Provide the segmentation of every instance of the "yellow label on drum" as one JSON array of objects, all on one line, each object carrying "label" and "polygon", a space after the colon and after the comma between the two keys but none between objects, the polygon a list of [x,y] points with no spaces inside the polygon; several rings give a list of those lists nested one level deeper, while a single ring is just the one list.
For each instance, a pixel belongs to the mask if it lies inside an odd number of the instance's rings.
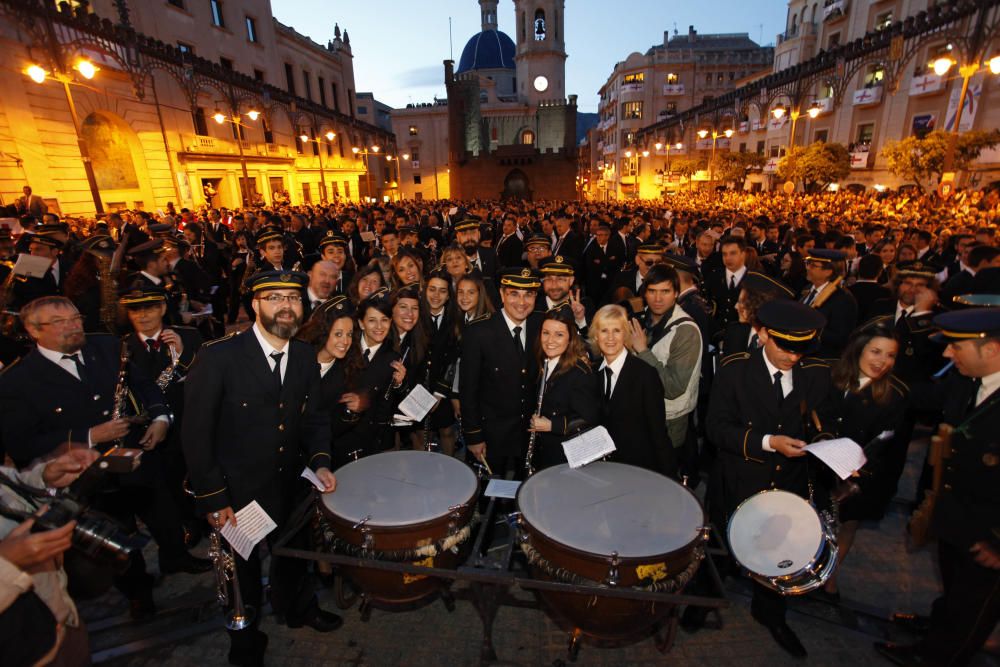
[{"label": "yellow label on drum", "polygon": [[640,580],[649,579],[655,582],[664,579],[668,576],[666,565],[665,563],[658,563],[656,564],[636,566],[636,575]]},{"label": "yellow label on drum", "polygon": [[[403,584],[409,584],[420,580],[427,579],[426,575],[403,573]],[[433,567],[434,558],[432,556],[422,560],[413,562],[413,565],[425,567]]]}]

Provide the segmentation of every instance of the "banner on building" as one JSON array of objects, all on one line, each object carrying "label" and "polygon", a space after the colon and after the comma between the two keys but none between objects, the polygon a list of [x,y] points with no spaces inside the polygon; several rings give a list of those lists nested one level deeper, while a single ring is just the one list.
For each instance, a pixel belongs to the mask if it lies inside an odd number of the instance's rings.
[{"label": "banner on building", "polygon": [[[982,79],[977,77],[977,82],[970,81],[964,103],[958,128],[959,132],[966,132],[972,128],[979,105],[982,88]],[[957,85],[952,88],[949,101],[944,130],[949,132],[954,130],[961,89],[961,85]]]},{"label": "banner on building", "polygon": [[911,135],[921,139],[935,129],[936,119],[936,115],[932,113],[914,115],[911,126]]}]

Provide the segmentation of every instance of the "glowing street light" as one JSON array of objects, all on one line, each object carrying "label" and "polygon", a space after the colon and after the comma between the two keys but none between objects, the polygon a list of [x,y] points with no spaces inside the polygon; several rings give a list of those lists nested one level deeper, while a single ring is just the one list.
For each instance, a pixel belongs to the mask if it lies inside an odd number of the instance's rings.
[{"label": "glowing street light", "polygon": [[74,68],[87,80],[93,79],[98,69],[91,61],[84,59],[80,59],[76,64]]},{"label": "glowing street light", "polygon": [[34,82],[40,84],[46,80],[48,73],[45,69],[37,65],[30,65],[25,71],[26,75]]},{"label": "glowing street light", "polygon": [[212,117],[217,123],[221,125],[223,123],[227,120],[226,116],[220,109],[216,108],[215,112],[214,112]]},{"label": "glowing street light", "polygon": [[306,142],[310,141],[309,135],[303,134],[299,136],[299,138],[302,142]]},{"label": "glowing street light", "polygon": [[702,129],[697,132],[698,137],[702,139],[704,139],[707,137],[709,132],[706,129]]},{"label": "glowing street light", "polygon": [[259,119],[260,113],[257,109],[251,109],[245,114],[251,119],[249,120],[255,121]]},{"label": "glowing street light", "polygon": [[1000,56],[995,56],[988,61],[988,66],[991,73],[995,75],[1000,75]]},{"label": "glowing street light", "polygon": [[328,140],[331,141],[336,137],[336,134],[332,131],[328,131],[325,135]]},{"label": "glowing street light", "polygon": [[773,117],[777,120],[783,118],[786,112],[786,107],[779,105],[774,108],[771,113]]}]

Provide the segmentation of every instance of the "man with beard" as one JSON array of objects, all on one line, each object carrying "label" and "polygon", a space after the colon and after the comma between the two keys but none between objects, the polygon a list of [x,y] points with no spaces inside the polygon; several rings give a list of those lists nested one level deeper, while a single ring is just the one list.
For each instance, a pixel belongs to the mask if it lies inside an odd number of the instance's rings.
[{"label": "man with beard", "polygon": [[[250,329],[203,346],[186,379],[183,445],[198,514],[204,515],[215,529],[236,521],[234,513],[255,500],[278,526],[268,537],[278,537],[298,494],[302,462],[314,471],[328,494],[337,486],[331,469],[329,416],[320,402],[320,375],[315,353],[308,344],[293,339],[302,322],[302,297],[309,278],[302,272],[263,271],[255,276],[251,285],[256,322]],[[271,603],[277,617],[292,629],[307,625],[322,633],[341,626],[341,618],[318,607],[312,585],[306,575],[306,561],[271,556]],[[236,569],[243,601],[259,611],[249,628],[230,632],[230,663],[238,665],[261,665],[268,637],[258,629],[262,598],[260,550],[257,546],[248,560],[236,557]]]},{"label": "man with beard", "polygon": [[541,270],[544,299],[536,299],[535,312],[544,313],[563,303],[569,303],[572,309],[576,325],[581,334],[585,336],[589,322],[596,310],[591,299],[581,295],[579,287],[574,287],[575,280],[574,267],[567,262],[562,256],[557,256],[544,263]]},{"label": "man with beard", "polygon": [[[84,335],[81,314],[69,299],[59,296],[48,296],[34,300],[21,309],[21,320],[37,347],[0,376],[0,422],[7,453],[19,467],[23,467],[38,459],[49,456],[68,443],[84,443],[104,451],[131,435],[130,445],[152,450],[164,441],[170,425],[170,416],[162,394],[153,381],[134,363],[128,364],[126,388],[152,420],[144,430],[133,417],[124,415],[112,420],[123,345],[115,336],[103,334]],[[115,579],[115,586],[130,600],[130,612],[134,618],[146,617],[154,612],[152,593],[153,578],[147,574],[141,552],[136,551],[131,559],[127,570]],[[120,488],[98,495],[97,508],[124,522],[134,524],[134,503],[123,497]]]},{"label": "man with beard", "polygon": [[492,281],[497,272],[496,254],[493,249],[480,247],[480,220],[474,216],[468,216],[454,225],[456,242],[461,245],[474,269],[479,270],[485,281]]}]

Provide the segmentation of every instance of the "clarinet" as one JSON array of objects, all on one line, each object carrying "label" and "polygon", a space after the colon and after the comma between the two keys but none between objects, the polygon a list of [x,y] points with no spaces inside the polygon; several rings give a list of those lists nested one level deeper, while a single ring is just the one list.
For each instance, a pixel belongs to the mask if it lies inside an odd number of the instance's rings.
[{"label": "clarinet", "polygon": [[[532,430],[529,437],[525,466],[526,473],[528,477],[532,476],[535,471],[532,463],[537,435],[537,431]],[[549,359],[545,359],[544,363],[542,376],[538,393],[536,409],[533,415],[539,415],[542,408],[546,381],[547,380]]]},{"label": "clarinet", "polygon": [[[111,416],[111,420],[116,420],[121,418],[126,408],[128,389],[128,368],[130,357],[130,350],[126,340],[122,341],[121,348],[120,363],[117,381],[113,396],[113,406]],[[114,441],[113,447],[123,447],[124,438],[121,438]]]}]

